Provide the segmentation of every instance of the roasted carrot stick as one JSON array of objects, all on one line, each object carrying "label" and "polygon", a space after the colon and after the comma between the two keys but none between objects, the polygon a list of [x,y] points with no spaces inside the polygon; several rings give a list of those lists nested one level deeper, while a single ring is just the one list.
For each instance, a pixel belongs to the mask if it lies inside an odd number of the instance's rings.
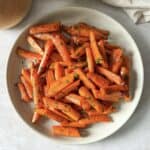
[{"label": "roasted carrot stick", "polygon": [[58,126],[53,126],[52,129],[53,135],[57,136],[61,136],[74,137],[80,137],[80,134],[77,128],[68,127]]},{"label": "roasted carrot stick", "polygon": [[53,35],[55,34],[51,35],[51,39],[53,43],[58,51],[64,62],[65,62],[69,65],[71,65],[71,59],[68,51],[67,48],[66,44],[59,34],[57,34]]},{"label": "roasted carrot stick", "polygon": [[53,70],[49,69],[46,74],[46,83],[50,88],[50,84],[51,85],[53,81],[55,81],[54,73]]},{"label": "roasted carrot stick", "polygon": [[50,37],[50,33],[40,33],[32,35],[33,36],[37,39],[45,41],[52,39]]},{"label": "roasted carrot stick", "polygon": [[52,107],[56,109],[61,110],[61,111],[72,119],[75,120],[79,120],[80,116],[80,114],[69,105],[61,102],[59,101],[54,100],[49,98],[44,97],[43,100],[45,105],[49,108],[50,107],[51,108]]},{"label": "roasted carrot stick", "polygon": [[31,59],[41,60],[42,56],[41,58],[41,55],[35,52],[33,52],[26,50],[23,49],[18,47],[17,52],[18,55],[26,59],[30,59],[33,60]]},{"label": "roasted carrot stick", "polygon": [[55,99],[60,99],[64,97],[69,94],[69,93],[74,91],[77,90],[77,89],[80,84],[80,80],[76,80],[78,81],[75,81],[66,87],[55,96]]},{"label": "roasted carrot stick", "polygon": [[42,55],[43,55],[43,50],[40,46],[36,40],[37,39],[35,39],[31,36],[29,35],[27,38],[27,40],[31,47],[37,52]]},{"label": "roasted carrot stick", "polygon": [[21,76],[20,78],[22,83],[23,83],[24,86],[28,95],[31,100],[32,98],[33,90],[31,84],[23,77],[25,76]]},{"label": "roasted carrot stick", "polygon": [[79,79],[83,82],[86,87],[90,89],[94,89],[95,87],[95,85],[89,80],[81,69],[76,69],[75,72],[79,75]]},{"label": "roasted carrot stick", "polygon": [[104,43],[104,47],[109,50],[118,49],[120,48],[120,46],[108,43],[106,40]]},{"label": "roasted carrot stick", "polygon": [[53,50],[53,45],[51,41],[52,40],[48,40],[45,45],[45,49],[44,54],[42,58],[41,62],[39,66],[38,73],[39,75],[42,71],[43,73],[43,70],[47,67],[49,58]]},{"label": "roasted carrot stick", "polygon": [[30,100],[30,99],[23,84],[22,83],[18,83],[17,85],[19,89],[21,97],[21,99],[25,101],[25,102],[29,102]]},{"label": "roasted carrot stick", "polygon": [[87,37],[76,36],[72,36],[71,38],[76,45],[77,43],[77,45],[85,43],[89,41],[89,38]]},{"label": "roasted carrot stick", "polygon": [[128,86],[126,85],[118,85],[114,84],[116,85],[110,85],[105,87],[106,92],[110,92],[119,91],[128,91]]},{"label": "roasted carrot stick", "polygon": [[55,77],[56,80],[60,79],[63,75],[64,77],[64,70],[63,66],[59,63],[55,63],[54,69]]},{"label": "roasted carrot stick", "polygon": [[75,104],[79,106],[85,110],[89,110],[91,107],[87,101],[86,100],[86,99],[76,94],[70,93],[72,94],[67,95],[65,98],[70,102]]},{"label": "roasted carrot stick", "polygon": [[30,73],[29,69],[22,68],[21,73],[27,82],[32,86],[31,80],[30,77]]},{"label": "roasted carrot stick", "polygon": [[103,107],[101,103],[95,99],[88,89],[86,87],[82,86],[79,90],[79,94],[84,97],[85,97],[87,101],[95,110],[99,112],[103,112]]},{"label": "roasted carrot stick", "polygon": [[50,89],[49,87],[48,91],[47,95],[50,96],[56,96],[56,94],[72,83],[74,80],[74,73],[72,73],[67,75],[63,77],[62,77],[58,80],[57,80],[51,84]]},{"label": "roasted carrot stick", "polygon": [[58,54],[60,53],[58,53],[54,51],[55,52],[52,52],[50,59],[50,61],[55,62],[62,62],[62,59],[60,55]]},{"label": "roasted carrot stick", "polygon": [[60,122],[67,121],[66,119],[49,110],[48,109],[44,109],[40,108],[41,109],[36,109],[36,112],[40,115],[47,117],[50,119]]},{"label": "roasted carrot stick", "polygon": [[87,76],[90,80],[94,82],[99,88],[103,88],[108,86],[110,83],[110,81],[106,79],[100,75],[99,75],[95,73],[88,73]]},{"label": "roasted carrot stick", "polygon": [[54,22],[54,23],[45,24],[39,25],[34,26],[29,29],[29,33],[32,34],[42,33],[51,32],[55,32],[60,30],[61,26],[62,25],[58,22]]},{"label": "roasted carrot stick", "polygon": [[102,67],[97,67],[97,71],[101,74],[103,75],[111,81],[117,84],[122,85],[124,84],[124,82],[119,75],[116,74],[110,71],[109,70]]},{"label": "roasted carrot stick", "polygon": [[88,66],[89,72],[94,72],[94,60],[92,52],[90,48],[86,48],[86,55]]},{"label": "roasted carrot stick", "polygon": [[81,128],[85,128],[87,126],[84,124],[82,124],[78,122],[62,122],[61,125],[65,127],[70,127]]}]

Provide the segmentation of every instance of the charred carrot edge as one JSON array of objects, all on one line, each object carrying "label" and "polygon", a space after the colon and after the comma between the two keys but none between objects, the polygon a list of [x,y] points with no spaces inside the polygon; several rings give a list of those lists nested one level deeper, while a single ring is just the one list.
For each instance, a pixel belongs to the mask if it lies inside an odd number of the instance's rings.
[{"label": "charred carrot edge", "polygon": [[38,69],[38,74],[39,74],[47,67],[49,58],[53,50],[53,45],[51,41],[52,40],[48,40],[45,44],[45,49],[44,54],[42,58],[41,62]]},{"label": "charred carrot edge", "polygon": [[54,23],[45,24],[39,25],[34,26],[29,29],[29,33],[32,34],[42,33],[49,32],[55,32],[60,30],[61,26],[62,25],[58,22],[54,22]]},{"label": "charred carrot edge", "polygon": [[80,134],[77,128],[68,127],[58,126],[53,126],[52,129],[53,135],[57,136],[61,136],[74,137],[80,137]]},{"label": "charred carrot edge", "polygon": [[27,93],[23,84],[22,83],[18,83],[17,85],[19,89],[21,95],[21,99],[25,101],[25,102],[29,102],[30,100],[30,99]]},{"label": "charred carrot edge", "polygon": [[80,95],[86,98],[87,102],[97,111],[99,112],[103,112],[103,107],[101,103],[95,99],[88,89],[86,87],[82,86],[81,88],[80,86],[79,93]]},{"label": "charred carrot edge", "polygon": [[24,77],[27,82],[32,86],[32,85],[30,77],[30,70],[28,69],[23,68],[21,71],[21,73]]},{"label": "charred carrot edge", "polygon": [[64,69],[62,65],[59,64],[61,63],[55,63],[54,69],[55,75],[55,79],[57,80],[61,78],[64,74]]},{"label": "charred carrot edge", "polygon": [[29,35],[27,38],[27,40],[31,47],[37,52],[42,55],[43,55],[43,50],[40,46],[36,40],[37,39],[35,39],[31,36]]},{"label": "charred carrot edge", "polygon": [[21,81],[23,84],[30,99],[32,99],[33,90],[31,85],[25,80],[24,76],[20,76]]},{"label": "charred carrot edge", "polygon": [[32,52],[18,47],[17,52],[18,55],[26,59],[34,59],[41,60],[42,56],[41,58],[41,55],[35,52]]},{"label": "charred carrot edge", "polygon": [[89,72],[94,72],[94,61],[92,52],[90,48],[86,48],[86,54],[88,66]]},{"label": "charred carrot edge", "polygon": [[61,102],[60,101],[56,101],[52,99],[44,97],[43,100],[46,106],[51,108],[52,107],[56,109],[61,110],[61,111],[72,119],[75,120],[79,120],[80,116],[80,114],[69,105]]},{"label": "charred carrot edge", "polygon": [[88,78],[96,84],[99,88],[103,88],[107,87],[110,83],[110,81],[106,79],[100,75],[99,75],[95,73],[90,73],[90,71],[87,75]]}]

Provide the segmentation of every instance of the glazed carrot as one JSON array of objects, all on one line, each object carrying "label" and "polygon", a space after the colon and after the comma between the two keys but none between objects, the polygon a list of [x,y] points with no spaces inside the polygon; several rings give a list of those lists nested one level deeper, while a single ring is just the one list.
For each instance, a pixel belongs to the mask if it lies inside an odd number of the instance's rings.
[{"label": "glazed carrot", "polygon": [[50,107],[51,108],[52,107],[56,109],[61,110],[61,111],[72,119],[75,120],[79,120],[80,116],[80,114],[69,105],[61,102],[59,101],[54,100],[49,98],[44,97],[43,100],[45,105],[49,108]]},{"label": "glazed carrot", "polygon": [[51,41],[52,40],[48,40],[45,44],[45,49],[44,47],[45,50],[40,64],[38,70],[38,74],[42,73],[43,71],[44,69],[45,71],[46,66],[47,68],[49,58],[53,50],[53,45]]},{"label": "glazed carrot", "polygon": [[51,84],[50,89],[49,87],[47,95],[51,97],[52,96],[54,96],[63,89],[69,85],[74,81],[74,74],[72,73],[67,75],[63,77],[62,77],[58,80],[57,80]]},{"label": "glazed carrot", "polygon": [[104,43],[104,47],[107,49],[111,50],[115,49],[119,49],[120,47],[120,46],[108,43],[106,40]]},{"label": "glazed carrot", "polygon": [[49,69],[46,74],[46,83],[49,87],[51,85],[53,81],[55,81],[54,73],[53,70]]},{"label": "glazed carrot", "polygon": [[110,83],[110,81],[106,79],[102,76],[95,73],[87,73],[87,77],[96,84],[99,88],[103,88],[108,86]]},{"label": "glazed carrot", "polygon": [[80,80],[76,80],[78,81],[75,81],[66,87],[55,96],[55,99],[60,99],[64,97],[69,94],[69,93],[74,91],[77,90],[77,89],[80,84]]},{"label": "glazed carrot", "polygon": [[123,51],[120,49],[115,49],[113,50],[112,59],[112,72],[116,73],[117,74],[118,74],[122,65],[123,61]]},{"label": "glazed carrot", "polygon": [[74,137],[80,137],[80,134],[77,128],[68,127],[58,126],[53,126],[52,129],[53,135],[57,136],[61,136]]},{"label": "glazed carrot", "polygon": [[83,82],[86,87],[90,89],[94,89],[95,87],[95,85],[89,80],[81,69],[76,69],[75,72],[79,75],[79,79]]},{"label": "glazed carrot", "polygon": [[99,50],[96,42],[95,36],[93,32],[90,32],[90,44],[92,49],[92,53],[96,64],[102,64],[104,66],[105,65],[104,61],[104,57],[103,59],[102,55]]},{"label": "glazed carrot", "polygon": [[87,37],[76,36],[72,36],[71,38],[75,44],[80,45],[78,44],[83,44],[89,41],[89,38]]},{"label": "glazed carrot", "polygon": [[62,62],[62,58],[61,57],[58,53],[54,51],[55,52],[52,52],[50,59],[52,62]]},{"label": "glazed carrot", "polygon": [[128,91],[128,86],[126,85],[118,85],[114,84],[116,85],[110,85],[105,87],[105,90],[108,92],[121,91]]},{"label": "glazed carrot", "polygon": [[39,25],[34,26],[29,29],[29,33],[32,34],[42,33],[51,32],[55,32],[60,30],[61,26],[62,25],[58,22],[54,22],[54,23],[45,24]]},{"label": "glazed carrot", "polygon": [[47,109],[45,109],[39,108],[41,109],[36,109],[36,111],[39,115],[47,117],[50,119],[54,120],[58,122],[68,121],[66,119],[62,117]]},{"label": "glazed carrot", "polygon": [[54,69],[55,77],[56,80],[60,79],[63,75],[64,77],[64,70],[63,66],[60,65],[60,63],[55,63]]},{"label": "glazed carrot", "polygon": [[41,60],[42,56],[41,58],[41,55],[35,52],[30,52],[32,51],[25,50],[21,48],[18,48],[17,50],[17,54],[22,57],[26,59],[30,59],[33,60],[31,59]]},{"label": "glazed carrot", "polygon": [[94,72],[94,61],[92,52],[90,48],[86,48],[86,55],[88,66],[89,72]]},{"label": "glazed carrot", "polygon": [[30,73],[29,69],[22,68],[21,73],[27,82],[32,86],[31,80],[30,77]]},{"label": "glazed carrot", "polygon": [[31,84],[23,77],[25,76],[20,76],[21,81],[23,84],[30,99],[32,99],[33,90]]},{"label": "glazed carrot", "polygon": [[101,112],[103,111],[103,107],[101,103],[95,99],[88,89],[86,87],[82,86],[81,88],[80,86],[79,93],[80,95],[86,98],[87,101],[96,111]]},{"label": "glazed carrot", "polygon": [[107,94],[107,93],[102,90],[104,89],[99,90],[93,89],[92,91],[95,98],[98,99],[105,101],[108,101],[117,102],[123,97],[121,93],[122,92],[115,92]]},{"label": "glazed carrot", "polygon": [[64,62],[65,62],[69,65],[71,65],[71,59],[68,51],[67,48],[66,44],[59,34],[57,34],[53,35],[55,34],[51,35],[51,39],[53,43],[58,51]]},{"label": "glazed carrot", "polygon": [[38,43],[33,37],[29,35],[27,38],[27,40],[31,47],[37,52],[42,55],[43,55],[43,50]]},{"label": "glazed carrot", "polygon": [[87,126],[84,124],[82,124],[78,122],[73,121],[75,122],[63,122],[60,124],[64,127],[70,127],[81,128],[85,128]]},{"label": "glazed carrot", "polygon": [[32,35],[37,39],[45,41],[52,39],[50,37],[50,33],[40,33]]},{"label": "glazed carrot", "polygon": [[86,100],[86,99],[83,98],[85,97],[82,97],[76,94],[71,93],[65,97],[68,101],[75,104],[79,106],[85,110],[89,110],[91,108],[89,104]]},{"label": "glazed carrot", "polygon": [[124,84],[124,82],[119,75],[116,74],[110,71],[109,70],[102,67],[97,67],[97,71],[101,74],[103,75],[111,81],[117,84],[122,85]]},{"label": "glazed carrot", "polygon": [[37,112],[34,112],[32,118],[32,123],[35,123],[39,120],[40,116]]},{"label": "glazed carrot", "polygon": [[22,83],[18,83],[17,85],[19,89],[21,95],[21,99],[25,101],[26,102],[30,101],[30,99],[23,84]]}]

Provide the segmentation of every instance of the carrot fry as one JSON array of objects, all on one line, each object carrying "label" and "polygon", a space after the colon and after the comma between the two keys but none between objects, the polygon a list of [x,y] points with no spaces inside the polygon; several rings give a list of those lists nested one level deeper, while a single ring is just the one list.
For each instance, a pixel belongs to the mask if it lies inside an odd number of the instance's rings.
[{"label": "carrot fry", "polygon": [[110,92],[119,91],[128,91],[128,86],[126,85],[110,85],[105,87],[106,92]]},{"label": "carrot fry", "polygon": [[110,71],[109,70],[102,67],[97,67],[97,71],[101,74],[103,75],[111,81],[117,84],[122,85],[124,84],[124,82],[119,75],[116,74]]},{"label": "carrot fry", "polygon": [[116,73],[117,74],[118,74],[122,65],[123,61],[123,53],[121,49],[115,49],[113,50],[112,59],[112,72]]},{"label": "carrot fry", "polygon": [[90,42],[92,50],[92,53],[96,64],[102,64],[105,68],[105,64],[104,59],[102,56],[102,55],[99,50],[96,42],[95,36],[93,32],[90,32]]},{"label": "carrot fry", "polygon": [[32,34],[42,33],[51,32],[55,32],[60,30],[61,26],[62,25],[58,22],[54,22],[54,23],[47,24],[39,25],[34,26],[29,29],[29,33]]},{"label": "carrot fry", "polygon": [[18,83],[17,85],[19,89],[21,95],[21,99],[25,101],[25,102],[29,102],[30,100],[30,99],[27,93],[23,84],[22,83]]},{"label": "carrot fry", "polygon": [[51,85],[54,80],[55,82],[55,78],[54,75],[53,70],[49,69],[47,72],[46,77],[46,83],[49,87]]},{"label": "carrot fry", "polygon": [[25,80],[24,76],[21,76],[20,78],[22,83],[23,83],[24,86],[28,95],[31,100],[32,98],[33,90],[31,85],[29,85],[31,84],[27,82],[29,81]]},{"label": "carrot fry", "polygon": [[63,77],[62,77],[58,80],[57,80],[51,84],[50,88],[48,89],[48,93],[47,94],[49,97],[54,96],[63,89],[69,85],[74,81],[74,74],[72,73],[67,75]]},{"label": "carrot fry", "polygon": [[27,82],[32,86],[31,80],[30,77],[30,73],[29,69],[27,69],[23,68],[21,71],[21,73]]},{"label": "carrot fry", "polygon": [[71,119],[75,120],[79,120],[80,116],[80,114],[69,105],[55,100],[48,98],[44,97],[43,100],[45,105],[49,108],[53,107],[54,108],[60,110],[65,114],[71,118]]},{"label": "carrot fry", "polygon": [[48,40],[45,45],[45,49],[44,54],[42,58],[41,62],[39,66],[38,73],[39,75],[42,71],[43,73],[43,71],[46,67],[48,63],[49,58],[53,50],[53,45],[51,41],[52,40]]},{"label": "carrot fry", "polygon": [[44,109],[40,108],[41,109],[36,109],[36,111],[39,115],[47,117],[50,119],[54,120],[58,122],[68,121],[66,119],[49,110],[48,109]]},{"label": "carrot fry", "polygon": [[21,48],[18,48],[17,50],[17,54],[22,57],[26,59],[30,59],[33,60],[31,59],[41,60],[42,56],[41,58],[41,55],[35,52],[30,52],[32,51],[25,50]]},{"label": "carrot fry", "polygon": [[33,37],[29,35],[27,38],[27,40],[31,47],[37,52],[42,55],[43,55],[43,50],[38,43]]},{"label": "carrot fry", "polygon": [[84,83],[84,85],[90,89],[94,89],[95,87],[95,85],[89,80],[81,69],[76,69],[75,71],[79,76],[80,80]]},{"label": "carrot fry", "polygon": [[112,44],[109,43],[105,41],[104,43],[104,47],[109,50],[118,49],[120,48],[120,46]]},{"label": "carrot fry", "polygon": [[32,119],[32,123],[35,123],[39,120],[40,116],[37,112],[34,112],[33,115]]},{"label": "carrot fry", "polygon": [[68,101],[77,105],[81,107],[85,110],[89,110],[91,108],[89,104],[86,100],[87,99],[85,99],[82,97],[76,94],[70,93],[72,94],[70,94],[65,97]]},{"label": "carrot fry", "polygon": [[86,48],[86,55],[88,66],[89,72],[94,72],[94,61],[92,52],[90,48]]},{"label": "carrot fry", "polygon": [[100,75],[99,75],[95,73],[88,73],[87,76],[90,80],[94,82],[99,88],[103,88],[108,86],[110,82],[110,81],[106,79]]},{"label": "carrot fry", "polygon": [[55,63],[54,69],[55,75],[55,79],[57,80],[61,78],[64,74],[64,70],[63,66],[60,65],[60,63]]},{"label": "carrot fry", "polygon": [[52,129],[53,135],[57,136],[61,136],[74,137],[80,137],[80,134],[77,128],[68,127],[58,126],[53,126]]},{"label": "carrot fry", "polygon": [[88,89],[87,88],[82,86],[79,90],[79,94],[84,97],[85,97],[87,101],[95,110],[99,112],[103,112],[103,107],[101,103],[95,99]]},{"label": "carrot fry", "polygon": [[52,39],[50,37],[50,33],[40,33],[32,35],[37,39],[45,41]]},{"label": "carrot fry", "polygon": [[52,52],[50,59],[50,61],[55,62],[62,62],[62,59],[60,55],[56,52]]},{"label": "carrot fry", "polygon": [[71,65],[71,59],[69,53],[67,49],[67,47],[64,41],[59,34],[57,34],[53,35],[55,34],[51,35],[51,39],[53,43],[58,51],[64,62],[65,62],[69,65]]},{"label": "carrot fry", "polygon": [[70,127],[81,128],[85,128],[86,126],[87,125],[76,122],[63,122],[60,124],[64,127]]},{"label": "carrot fry", "polygon": [[80,45],[78,44],[82,44],[88,42],[89,42],[89,38],[87,37],[76,36],[72,36],[71,38],[75,44]]},{"label": "carrot fry", "polygon": [[77,90],[77,89],[80,84],[80,80],[76,80],[78,81],[75,81],[66,87],[55,96],[55,99],[60,99],[64,97],[70,93],[71,92]]}]

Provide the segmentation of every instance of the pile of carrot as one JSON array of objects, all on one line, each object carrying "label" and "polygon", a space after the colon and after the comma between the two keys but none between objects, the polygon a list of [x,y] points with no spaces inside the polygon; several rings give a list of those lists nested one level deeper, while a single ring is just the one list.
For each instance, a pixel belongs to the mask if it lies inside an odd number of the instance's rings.
[{"label": "pile of carrot", "polygon": [[117,111],[116,105],[122,99],[126,101],[130,101],[129,89],[130,67],[130,61],[126,55],[125,56],[123,50],[119,45],[110,44],[108,41],[109,31],[91,26],[85,23],[80,23],[70,26],[63,25],[59,22],[47,23],[49,24],[36,25],[30,28],[27,37],[27,41],[32,50],[28,50],[20,47],[16,49],[18,55],[25,59],[30,61],[29,65],[21,69],[20,80],[17,84],[21,95],[21,99],[26,102],[34,102],[34,110],[32,122],[35,123],[43,116],[60,123],[60,125],[56,125],[52,127],[53,134],[57,136],[65,136],[78,137],[82,136],[79,130],[85,128],[95,123],[102,122],[100,123],[112,121],[110,114]]}]

